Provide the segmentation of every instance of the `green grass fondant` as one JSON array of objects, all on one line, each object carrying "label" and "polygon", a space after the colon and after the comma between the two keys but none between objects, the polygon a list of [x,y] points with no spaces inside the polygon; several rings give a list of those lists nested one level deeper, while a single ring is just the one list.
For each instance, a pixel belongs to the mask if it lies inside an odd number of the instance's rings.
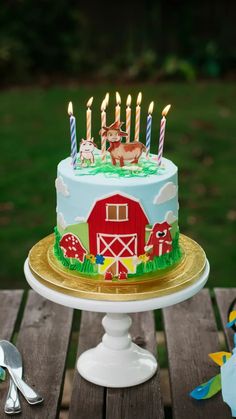
[{"label": "green grass fondant", "polygon": [[57,259],[61,262],[63,266],[71,270],[77,271],[81,273],[92,275],[97,275],[98,271],[97,269],[97,265],[91,263],[90,260],[85,258],[83,263],[82,263],[78,260],[74,258],[66,258],[64,255],[63,251],[60,246],[61,235],[58,230],[56,226],[54,229],[55,234],[54,253]]},{"label": "green grass fondant", "polygon": [[162,174],[165,169],[158,167],[156,162],[152,161],[153,160],[148,160],[143,157],[140,158],[139,163],[134,165],[130,164],[126,164],[123,168],[119,166],[118,161],[116,166],[112,165],[109,155],[106,159],[106,163],[102,162],[101,157],[95,154],[95,166],[91,166],[83,167],[80,166],[80,161],[78,158],[76,173],[80,175],[95,175],[100,173],[107,177],[124,177],[128,178],[133,177],[146,177],[152,175],[158,174]]},{"label": "green grass fondant", "polygon": [[[165,269],[171,266],[179,261],[182,255],[181,250],[179,244],[179,232],[178,230],[172,242],[172,251],[169,253],[158,257],[154,257],[154,259],[146,263],[142,263],[137,266],[137,270],[135,274],[128,274],[129,278],[137,277],[146,273],[153,272],[163,269]],[[62,264],[64,266],[69,269],[93,276],[98,275],[98,268],[96,264],[92,264],[89,259],[85,259],[83,263],[82,263],[76,259],[66,258],[59,244],[62,236],[59,232],[57,226],[54,229],[55,234],[54,253],[56,257]]]}]

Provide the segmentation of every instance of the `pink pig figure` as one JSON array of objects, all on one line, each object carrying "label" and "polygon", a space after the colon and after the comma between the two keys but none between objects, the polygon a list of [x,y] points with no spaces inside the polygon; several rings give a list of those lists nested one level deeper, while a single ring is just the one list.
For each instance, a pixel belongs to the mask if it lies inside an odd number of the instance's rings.
[{"label": "pink pig figure", "polygon": [[151,251],[150,256],[150,260],[151,260],[156,256],[160,256],[166,253],[169,253],[172,249],[172,239],[169,229],[170,231],[171,225],[167,222],[166,221],[162,223],[155,223],[152,229],[147,243],[144,249],[147,252]]},{"label": "pink pig figure", "polygon": [[91,165],[94,165],[94,156],[93,151],[94,153],[94,148],[97,147],[95,143],[94,142],[94,138],[90,138],[92,139],[81,139],[79,153],[80,151],[80,156],[81,164],[84,168],[87,164],[86,165],[86,161],[89,161]]}]

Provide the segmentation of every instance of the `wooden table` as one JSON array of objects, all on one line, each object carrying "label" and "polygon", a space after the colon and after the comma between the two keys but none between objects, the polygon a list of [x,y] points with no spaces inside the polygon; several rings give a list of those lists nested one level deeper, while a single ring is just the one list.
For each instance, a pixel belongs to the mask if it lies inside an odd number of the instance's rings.
[{"label": "wooden table", "polygon": [[[168,357],[168,363],[171,391],[171,409],[167,409],[163,404],[163,395],[160,383],[160,368],[152,379],[139,386],[122,389],[103,388],[87,382],[75,371],[69,411],[69,419],[160,419],[164,418],[187,419],[224,419],[231,418],[230,410],[223,402],[220,394],[209,400],[198,402],[190,398],[188,394],[190,390],[219,372],[219,368],[207,357],[209,353],[221,350],[215,315],[219,312],[220,322],[225,334],[225,347],[231,350],[233,346],[233,332],[225,327],[228,307],[236,295],[236,289],[217,288],[212,297],[206,288],[191,299],[162,311]],[[45,400],[43,405],[31,407],[22,400],[22,419],[53,419],[59,417],[60,407],[69,345],[73,328],[73,310],[56,304],[44,299],[33,291],[25,292],[21,290],[7,291],[0,291],[0,339],[12,340],[21,351],[24,363],[25,379],[38,390]],[[131,332],[134,342],[156,354],[157,349],[155,325],[153,312],[146,312],[132,315],[133,321]],[[101,339],[104,332],[101,325],[102,314],[82,312],[78,346],[78,354],[96,345]],[[2,412],[6,395],[6,384],[0,384],[0,418],[8,417]]]}]

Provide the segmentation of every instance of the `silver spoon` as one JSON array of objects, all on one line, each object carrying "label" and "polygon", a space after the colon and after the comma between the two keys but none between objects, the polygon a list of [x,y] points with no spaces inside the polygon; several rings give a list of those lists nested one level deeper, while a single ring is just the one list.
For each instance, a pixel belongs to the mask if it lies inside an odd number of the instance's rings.
[{"label": "silver spoon", "polygon": [[18,388],[28,402],[28,403],[32,405],[41,403],[44,399],[39,395],[38,395],[36,391],[23,381],[20,375],[19,369],[22,365],[22,360],[21,355],[17,348],[14,345],[7,341],[2,340],[0,343],[0,365],[7,369],[14,383]]},{"label": "silver spoon", "polygon": [[[4,410],[6,414],[11,415],[21,413],[21,406],[20,401],[18,395],[18,391],[16,386],[11,378],[10,379],[9,388],[5,404]],[[23,369],[22,368],[18,368],[18,369],[20,373],[19,375],[21,379],[22,377]]]}]

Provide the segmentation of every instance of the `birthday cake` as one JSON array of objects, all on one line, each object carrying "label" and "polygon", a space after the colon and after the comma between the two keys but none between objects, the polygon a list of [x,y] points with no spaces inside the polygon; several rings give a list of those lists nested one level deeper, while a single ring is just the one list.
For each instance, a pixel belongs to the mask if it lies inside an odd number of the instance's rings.
[{"label": "birthday cake", "polygon": [[86,139],[82,139],[77,150],[75,119],[71,102],[68,111],[70,117],[71,139],[71,156],[61,161],[58,166],[55,184],[57,195],[57,224],[55,228],[54,256],[59,263],[68,269],[90,278],[117,281],[123,280],[130,281],[144,280],[148,273],[169,268],[181,260],[181,250],[179,244],[178,209],[178,188],[177,167],[169,160],[162,157],[166,120],[164,111],[161,123],[158,155],[150,154],[151,127],[153,104],[149,109],[147,120],[146,141],[144,145],[139,139],[140,104],[137,100],[134,140],[131,140],[130,129],[130,104],[127,99],[126,118],[126,128],[124,132],[120,120],[120,104],[117,99],[115,122],[106,124],[106,109],[108,98],[103,100],[100,137],[96,139],[91,138],[91,99],[87,105],[87,131]]}]

